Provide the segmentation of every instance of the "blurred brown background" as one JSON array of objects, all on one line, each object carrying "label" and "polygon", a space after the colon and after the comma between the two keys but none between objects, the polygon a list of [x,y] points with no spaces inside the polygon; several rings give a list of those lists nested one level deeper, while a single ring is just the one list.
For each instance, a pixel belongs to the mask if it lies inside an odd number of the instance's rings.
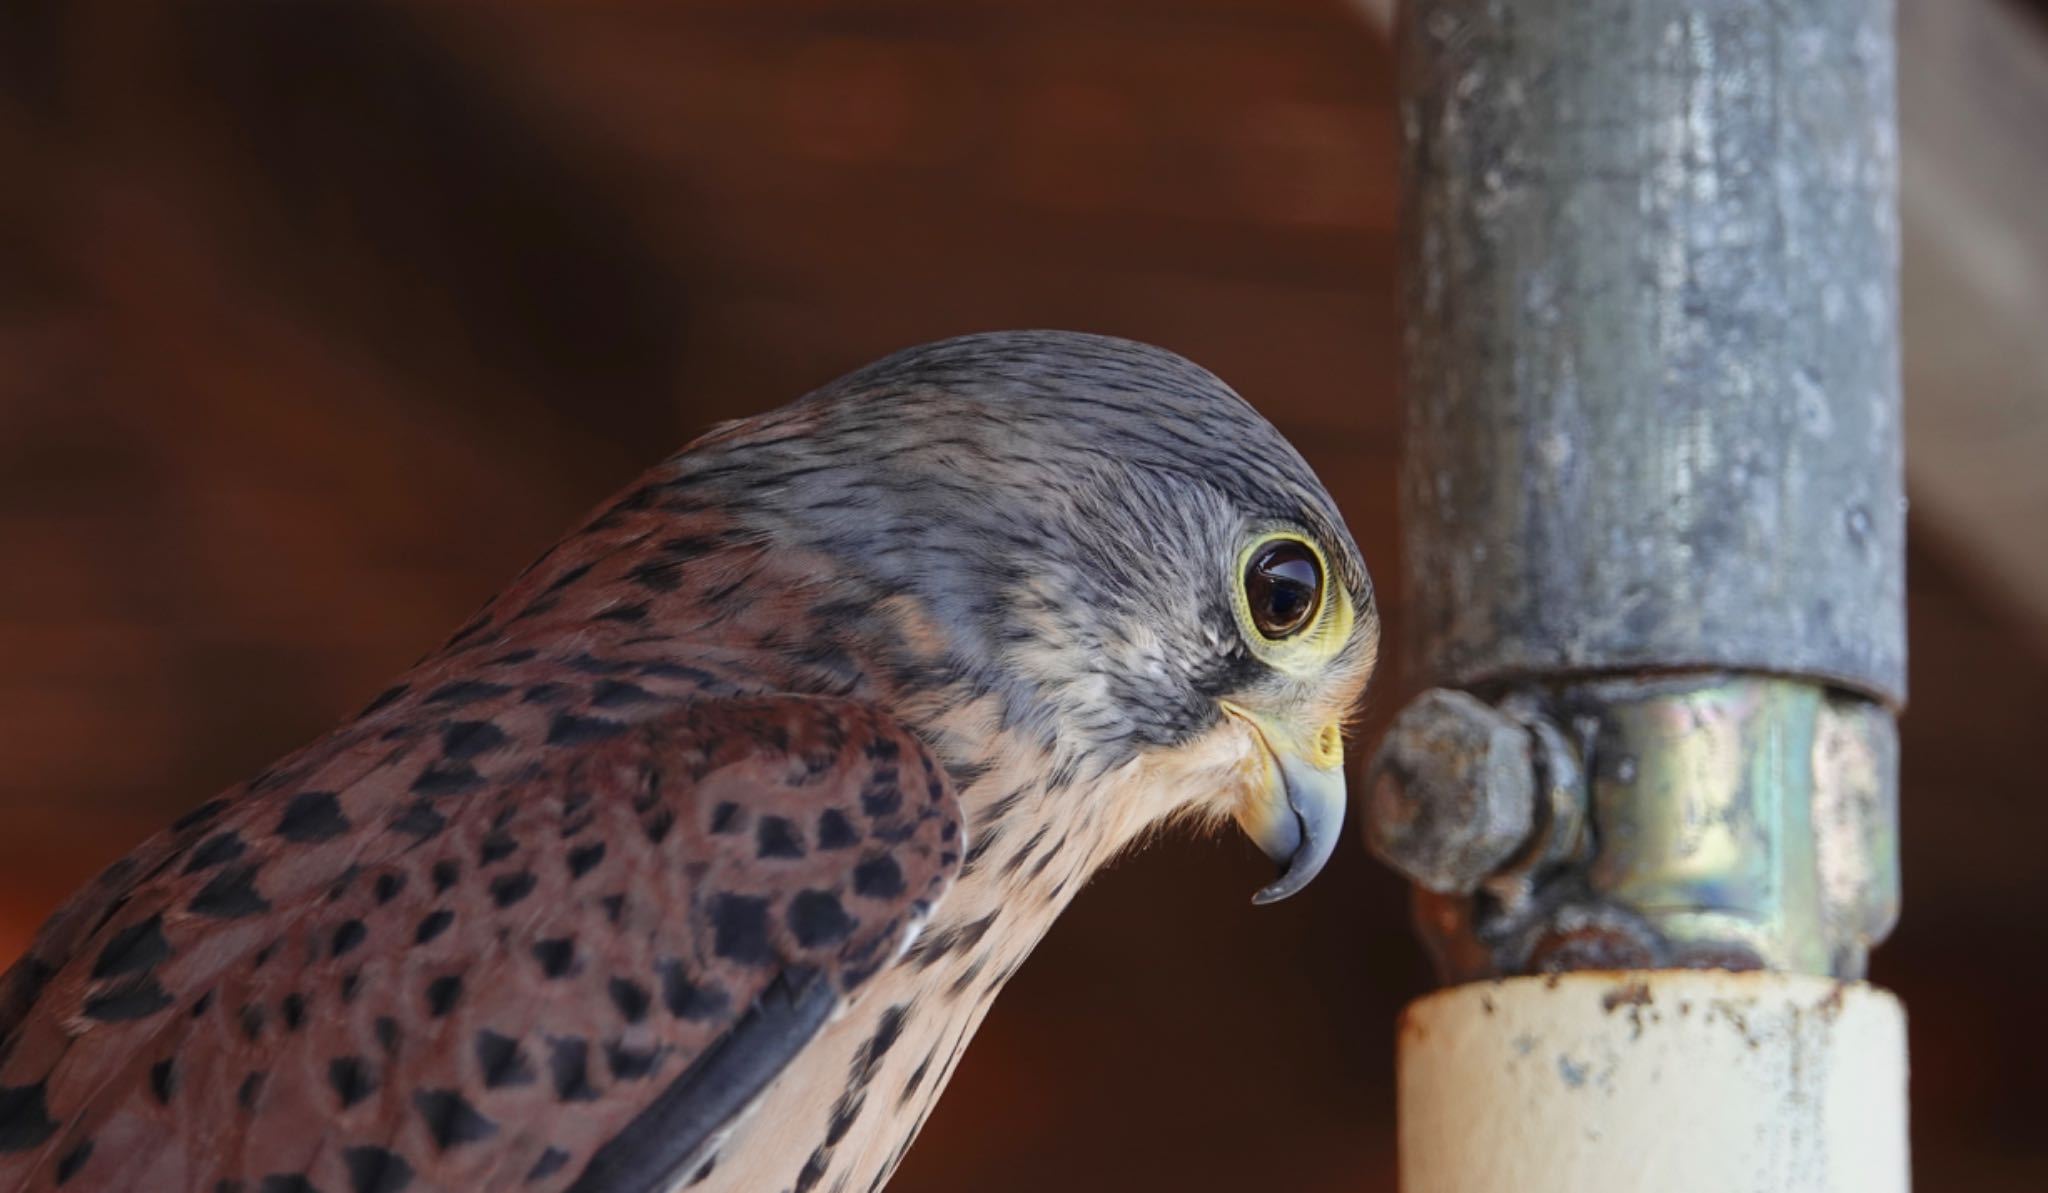
[{"label": "blurred brown background", "polygon": [[[11,0],[0,16],[0,949],[9,958],[68,889],[166,819],[329,726],[440,638],[589,505],[712,420],[771,406],[893,347],[999,325],[1075,327],[1151,339],[1213,366],[1295,437],[1339,497],[1401,622],[1393,503],[1396,135],[1387,58],[1365,17],[1335,0],[746,0],[619,7],[215,4],[187,7]],[[1393,1016],[1429,983],[1398,884],[1351,842],[1308,896],[1255,913],[1246,900],[1265,870],[1232,840],[1156,847],[1091,887],[1002,999],[895,1190],[1391,1190]],[[2022,364],[1944,333],[1910,361],[1916,458],[1964,464],[1914,476],[1913,709],[1905,721],[1906,919],[1875,965],[1912,1013],[1916,1175],[1923,1190],[2046,1189],[2041,850],[2048,819],[2032,751],[2048,701],[2048,642],[2035,600],[2048,507],[2013,508],[2048,469],[2034,453],[2003,479],[1966,440],[2027,443],[2048,409],[2001,387]],[[1908,221],[1909,267],[1978,295],[1914,229],[1947,229],[1941,210]],[[1405,693],[1397,659],[1374,689],[1368,741]],[[1968,366],[1978,379],[1938,393],[1924,370]],[[1909,291],[1909,318],[1938,325],[1922,289]]]}]

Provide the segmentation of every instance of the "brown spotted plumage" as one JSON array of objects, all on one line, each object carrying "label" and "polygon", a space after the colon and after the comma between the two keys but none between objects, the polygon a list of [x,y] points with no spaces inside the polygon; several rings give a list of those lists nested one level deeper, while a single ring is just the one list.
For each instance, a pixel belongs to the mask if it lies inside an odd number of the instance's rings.
[{"label": "brown spotted plumage", "polygon": [[[894,357],[782,411],[717,431],[626,489],[356,718],[147,841],[64,905],[0,985],[0,1190],[190,1190],[200,1193],[878,1189],[896,1167],[992,998],[1089,873],[1149,827],[1178,812],[1234,814],[1292,870],[1285,894],[1327,857],[1337,722],[1364,682],[1376,633],[1366,575],[1325,494],[1276,434],[1211,377],[1163,351],[1091,337],[1019,332],[954,341]],[[1321,643],[1251,640],[1260,613],[1236,597],[1243,557],[1276,532],[1315,542]]]}]

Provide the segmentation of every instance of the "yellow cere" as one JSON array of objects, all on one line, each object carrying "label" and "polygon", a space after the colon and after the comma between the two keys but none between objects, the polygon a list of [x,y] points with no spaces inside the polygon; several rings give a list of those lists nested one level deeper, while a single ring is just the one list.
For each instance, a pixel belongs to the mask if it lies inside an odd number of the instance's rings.
[{"label": "yellow cere", "polygon": [[1339,724],[1333,722],[1326,725],[1319,731],[1313,744],[1310,759],[1312,764],[1320,769],[1331,770],[1341,766],[1344,754],[1342,729]]}]

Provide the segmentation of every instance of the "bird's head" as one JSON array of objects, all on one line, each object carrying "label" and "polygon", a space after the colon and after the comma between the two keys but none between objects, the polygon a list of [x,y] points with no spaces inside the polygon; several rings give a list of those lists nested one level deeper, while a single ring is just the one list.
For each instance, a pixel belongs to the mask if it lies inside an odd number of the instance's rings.
[{"label": "bird's head", "polygon": [[[1328,860],[1344,820],[1343,727],[1375,664],[1379,625],[1366,568],[1328,493],[1286,439],[1216,377],[1173,353],[1128,341],[1049,331],[968,336],[902,352],[848,376],[774,415],[735,426],[678,463],[742,479],[753,534],[824,557],[867,596],[839,607],[894,609],[895,633],[931,647],[898,659],[898,715],[933,736],[1030,740],[1045,768],[1032,800],[1087,798],[1106,789],[1149,806],[1099,819],[1149,822],[1177,812],[1229,814],[1284,870],[1257,900],[1279,900],[1304,886]],[[870,642],[879,634],[871,620],[847,619],[845,637]],[[959,709],[982,709],[973,733],[959,734]],[[941,739],[940,756],[963,756]]]}]

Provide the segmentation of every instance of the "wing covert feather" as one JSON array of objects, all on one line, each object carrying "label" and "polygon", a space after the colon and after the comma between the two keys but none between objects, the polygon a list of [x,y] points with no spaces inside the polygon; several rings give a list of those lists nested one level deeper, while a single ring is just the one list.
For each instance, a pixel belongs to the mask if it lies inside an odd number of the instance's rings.
[{"label": "wing covert feather", "polygon": [[[363,817],[278,866],[241,875],[235,860],[205,859],[206,831],[156,839],[137,853],[148,861],[95,886],[89,921],[67,920],[60,954],[41,942],[33,974],[10,976],[4,991],[16,1016],[0,1045],[0,1189],[49,1189],[70,1168],[69,1190],[261,1188],[463,1190],[500,1187],[584,1193],[641,1193],[674,1179],[699,1144],[735,1116],[871,974],[897,957],[959,869],[960,811],[946,775],[915,736],[869,705],[796,695],[686,702],[591,741],[549,750],[521,772],[471,791],[393,804],[379,821]],[[305,792],[245,796],[218,824],[268,825]],[[317,805],[298,828],[315,838],[326,828]]]}]

